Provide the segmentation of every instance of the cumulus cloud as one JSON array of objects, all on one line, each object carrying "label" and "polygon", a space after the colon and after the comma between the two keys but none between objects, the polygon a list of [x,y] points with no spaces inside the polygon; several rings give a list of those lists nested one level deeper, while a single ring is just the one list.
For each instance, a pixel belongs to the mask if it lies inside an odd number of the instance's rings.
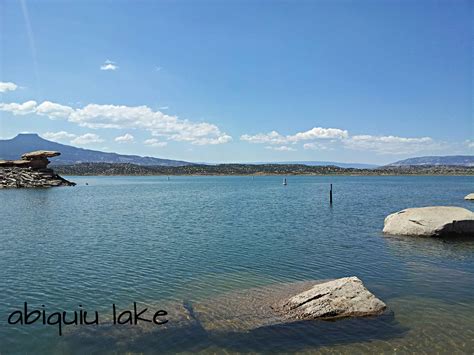
[{"label": "cumulus cloud", "polygon": [[241,136],[240,138],[242,141],[246,141],[250,143],[263,144],[280,144],[287,143],[287,139],[282,135],[275,131],[272,131],[268,133],[261,133],[254,135],[250,135],[246,134]]},{"label": "cumulus cloud", "polygon": [[118,69],[119,67],[116,63],[110,60],[106,60],[100,67],[100,70],[109,71],[114,71]]},{"label": "cumulus cloud", "polygon": [[[429,137],[415,137],[409,138],[389,135],[385,136],[361,135],[350,135],[347,130],[336,128],[328,128],[316,127],[307,131],[301,132],[291,135],[283,135],[275,131],[253,135],[244,134],[240,138],[241,140],[257,144],[266,144],[265,148],[272,149],[272,146],[279,146],[275,150],[287,151],[298,143],[303,143],[304,150],[332,150],[338,147],[354,150],[363,150],[370,151],[380,154],[411,154],[423,152],[432,152],[450,148],[453,146],[444,142],[436,141]],[[465,145],[470,146],[470,141]]]},{"label": "cumulus cloud", "polygon": [[17,115],[22,115],[33,113],[53,119],[64,119],[80,126],[94,129],[103,128],[126,129],[142,129],[151,132],[152,136],[165,137],[171,140],[187,142],[197,145],[222,144],[231,141],[232,137],[221,131],[216,125],[204,122],[194,122],[164,113],[160,111],[154,111],[146,106],[101,105],[97,104],[90,104],[80,108],[74,108],[64,105],[47,101],[39,105],[34,101],[29,101],[22,104],[14,103],[6,104],[0,102],[0,111],[7,111]]},{"label": "cumulus cloud", "polygon": [[273,144],[277,145],[286,144],[293,144],[302,141],[321,139],[342,139],[348,137],[348,131],[335,128],[329,128],[315,127],[310,130],[296,133],[297,134],[284,136],[276,131],[272,131],[268,133],[261,133],[254,135],[242,135],[240,139],[251,143],[264,144]]},{"label": "cumulus cloud", "polygon": [[42,135],[43,138],[53,141],[63,141],[72,139],[76,137],[76,135],[65,131],[60,131],[58,132],[46,132],[43,134]]},{"label": "cumulus cloud", "polygon": [[292,136],[288,136],[288,139],[295,142],[303,140],[326,139],[343,139],[348,137],[348,131],[335,128],[326,128],[316,127],[304,132],[299,132]]},{"label": "cumulus cloud", "polygon": [[[325,143],[317,142],[313,142],[309,143],[305,143],[302,147],[306,150],[333,150],[333,148],[329,145]],[[333,143],[335,142],[330,142]]]},{"label": "cumulus cloud", "polygon": [[443,148],[445,145],[439,142],[435,142],[432,138],[428,137],[410,138],[394,136],[383,136],[361,135],[355,135],[344,141],[344,144],[347,148],[357,150],[366,150],[373,151],[380,154],[405,154],[418,152],[439,150]]},{"label": "cumulus cloud", "polygon": [[72,144],[82,145],[86,145],[96,143],[100,143],[104,141],[104,140],[100,138],[97,134],[91,133],[86,133],[86,134],[79,136],[78,136],[72,140],[71,141]]},{"label": "cumulus cloud", "polygon": [[15,83],[11,82],[0,82],[0,93],[3,93],[9,91],[15,91],[18,87]]},{"label": "cumulus cloud", "polygon": [[35,111],[37,114],[49,117],[51,119],[60,119],[69,117],[74,111],[71,107],[62,105],[61,104],[53,103],[49,101],[46,101],[41,104],[37,106]]},{"label": "cumulus cloud", "polygon": [[292,148],[294,147],[284,146],[267,146],[264,148],[277,151],[295,151],[298,149]]},{"label": "cumulus cloud", "polygon": [[474,141],[472,140],[466,140],[465,143],[466,146],[471,149],[474,149]]},{"label": "cumulus cloud", "polygon": [[0,111],[5,111],[10,112],[15,115],[25,115],[33,113],[36,111],[37,105],[36,101],[31,100],[29,101],[22,103],[24,104],[14,103],[10,103],[8,104],[4,103],[0,103]]},{"label": "cumulus cloud", "polygon": [[134,136],[128,133],[124,134],[126,135],[116,137],[115,140],[116,142],[121,143],[130,143],[134,141]]},{"label": "cumulus cloud", "polygon": [[167,145],[167,142],[159,141],[158,139],[154,138],[150,139],[148,139],[144,141],[144,144],[153,147],[163,147]]}]

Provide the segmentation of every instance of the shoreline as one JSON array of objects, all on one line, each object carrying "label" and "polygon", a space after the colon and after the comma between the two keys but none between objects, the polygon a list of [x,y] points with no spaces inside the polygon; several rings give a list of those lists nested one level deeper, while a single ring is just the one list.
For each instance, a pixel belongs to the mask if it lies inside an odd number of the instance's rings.
[{"label": "shoreline", "polygon": [[334,177],[335,176],[358,177],[407,177],[411,176],[416,177],[416,176],[423,177],[446,177],[450,176],[457,177],[470,177],[474,176],[474,173],[466,174],[346,174],[340,173],[342,174],[62,174],[62,176],[69,177],[151,177],[155,176],[160,177],[187,177],[185,176],[194,177],[263,177],[286,176],[304,177],[307,176],[321,177],[328,176]]},{"label": "shoreline", "polygon": [[316,166],[298,165],[264,164],[260,165],[242,164],[200,165],[178,166],[147,166],[124,163],[81,163],[70,165],[55,165],[54,169],[58,174],[66,176],[474,176],[474,167],[454,166],[417,166],[395,167],[384,167],[373,169],[343,168],[335,166]]}]

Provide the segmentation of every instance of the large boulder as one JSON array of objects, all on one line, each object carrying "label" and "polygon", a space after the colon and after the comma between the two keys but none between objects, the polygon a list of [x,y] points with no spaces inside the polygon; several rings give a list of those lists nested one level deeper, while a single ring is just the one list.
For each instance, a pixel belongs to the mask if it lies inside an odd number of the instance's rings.
[{"label": "large boulder", "polygon": [[356,277],[346,277],[314,285],[312,288],[290,298],[282,305],[281,309],[289,318],[306,320],[313,319],[331,319],[349,317],[355,317],[375,315],[381,314],[386,308],[386,304],[376,297],[365,287],[360,279]]},{"label": "large boulder", "polygon": [[463,198],[466,200],[474,200],[474,193],[471,193],[467,195]]},{"label": "large boulder", "polygon": [[328,320],[349,317],[362,317],[382,314],[386,308],[385,304],[368,291],[357,277],[347,277],[329,281],[306,281],[275,284],[243,290],[233,291],[197,302],[192,304],[192,313],[204,329],[209,332],[245,332],[277,325],[288,325],[305,320]]},{"label": "large boulder", "polygon": [[474,213],[466,209],[458,207],[442,206],[436,206],[432,207],[411,208],[400,211],[390,215],[385,218],[383,232],[387,234],[396,235],[423,236],[440,236],[438,237],[456,235],[461,236],[474,235]]}]

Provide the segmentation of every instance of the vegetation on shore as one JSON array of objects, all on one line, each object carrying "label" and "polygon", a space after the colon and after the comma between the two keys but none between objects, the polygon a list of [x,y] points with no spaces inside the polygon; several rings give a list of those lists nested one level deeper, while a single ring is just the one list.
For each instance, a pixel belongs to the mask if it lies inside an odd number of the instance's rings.
[{"label": "vegetation on shore", "polygon": [[380,175],[474,175],[474,167],[452,166],[429,166],[383,167],[375,169],[367,169],[345,168],[334,166],[312,166],[296,164],[262,164],[258,165],[248,164],[191,165],[187,166],[146,166],[124,163],[83,163],[71,165],[58,165],[53,168],[61,175],[92,176],[114,176],[179,175],[201,175],[205,176],[214,175],[363,175],[377,176]]}]

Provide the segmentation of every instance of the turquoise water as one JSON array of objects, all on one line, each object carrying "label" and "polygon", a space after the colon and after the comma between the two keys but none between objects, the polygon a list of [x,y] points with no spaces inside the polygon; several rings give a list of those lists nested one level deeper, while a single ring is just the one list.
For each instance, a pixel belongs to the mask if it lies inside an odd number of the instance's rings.
[{"label": "turquoise water", "polygon": [[[346,352],[474,352],[474,240],[441,240],[384,236],[381,232],[385,216],[402,208],[432,205],[451,205],[474,209],[474,203],[462,200],[465,195],[474,191],[474,177],[288,177],[288,186],[282,186],[282,177],[172,177],[170,181],[163,177],[70,177],[77,187],[39,190],[0,190],[0,202],[0,353],[167,352]],[[56,327],[37,324],[25,326],[7,324],[8,315],[26,302],[33,307],[44,305],[47,310],[78,310],[78,306],[109,315],[112,302],[125,309],[136,302],[166,309],[167,305],[199,302],[231,291],[286,282],[333,278],[356,275],[390,308],[389,315],[376,319],[312,322],[239,333],[207,332],[199,327],[145,332],[136,339],[80,341],[77,335],[66,334],[60,337]],[[334,202],[331,208],[328,202],[329,182],[334,184]]]}]

